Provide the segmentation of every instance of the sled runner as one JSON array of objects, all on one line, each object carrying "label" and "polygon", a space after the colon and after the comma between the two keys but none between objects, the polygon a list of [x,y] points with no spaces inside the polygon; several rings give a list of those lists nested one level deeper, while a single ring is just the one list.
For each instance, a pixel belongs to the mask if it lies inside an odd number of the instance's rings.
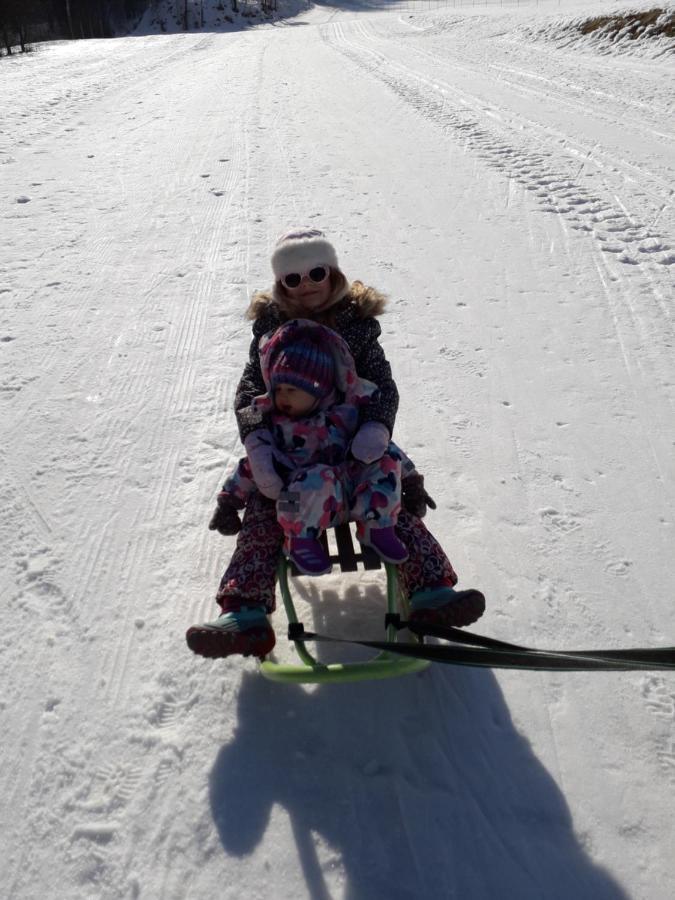
[{"label": "sled runner", "polygon": [[[550,671],[650,671],[675,669],[675,647],[621,648],[564,651],[544,650],[508,643],[453,627],[408,622],[406,605],[398,589],[396,566],[385,564],[387,583],[387,614],[385,618],[386,641],[339,638],[307,632],[298,620],[289,585],[289,562],[283,557],[278,566],[278,579],[289,622],[289,639],[293,641],[301,663],[293,666],[267,660],[261,663],[262,675],[275,681],[301,683],[347,682],[396,676],[420,671],[433,662],[484,668]],[[380,653],[368,662],[323,665],[307,650],[306,641],[364,646]],[[368,570],[382,567],[379,558],[366,547],[356,554],[348,524],[335,528],[338,553],[330,556],[331,561],[339,563],[342,571],[356,571],[360,562]],[[417,638],[412,641],[399,641],[397,633],[406,628]],[[450,643],[429,645],[424,643],[424,637],[434,637]]]},{"label": "sled runner", "polygon": [[[289,583],[289,574],[298,574],[286,558],[281,556],[277,572],[280,589],[289,624],[289,638],[294,642],[300,664],[285,664],[267,660],[263,661],[260,666],[261,673],[270,680],[294,683],[321,683],[350,682],[373,679],[382,679],[417,672],[429,666],[429,660],[403,656],[392,652],[388,646],[371,659],[363,662],[323,664],[310,653],[306,646],[304,629],[298,618]],[[338,564],[342,572],[357,572],[360,563],[365,570],[381,570],[382,562],[370,548],[363,546],[356,552],[349,524],[342,524],[333,529],[338,552],[331,554],[325,532],[320,538],[332,562]],[[395,646],[397,630],[394,624],[407,609],[402,608],[402,598],[399,591],[396,566],[385,562],[387,592],[386,643]]]}]

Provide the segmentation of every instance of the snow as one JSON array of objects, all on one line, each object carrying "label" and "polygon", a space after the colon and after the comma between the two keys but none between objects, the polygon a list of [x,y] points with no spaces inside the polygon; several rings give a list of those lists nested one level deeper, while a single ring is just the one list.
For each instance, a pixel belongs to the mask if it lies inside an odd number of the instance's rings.
[{"label": "snow", "polygon": [[[563,2],[481,6],[414,4],[317,6],[289,20],[240,31],[158,35],[47,45],[34,54],[0,60],[3,124],[0,140],[0,405],[2,735],[0,838],[3,894],[13,900],[96,898],[626,898],[668,900],[674,882],[675,676],[664,673],[546,674],[437,667],[396,681],[305,688],[266,683],[251,660],[205,662],[186,651],[184,628],[214,614],[213,591],[234,544],[205,528],[224,470],[241,453],[231,406],[251,334],[243,313],[252,290],[267,286],[270,244],[289,224],[317,223],[335,240],[345,272],[391,294],[382,337],[402,394],[396,437],[422,470],[439,509],[427,519],[467,586],[481,586],[490,606],[476,630],[502,639],[551,647],[672,645],[673,526],[675,515],[673,266],[675,259],[672,54],[635,46],[608,53],[589,37],[566,42],[555,37],[582,17],[626,6]],[[306,625],[331,633],[380,635],[381,578],[302,580],[297,588]]]}]

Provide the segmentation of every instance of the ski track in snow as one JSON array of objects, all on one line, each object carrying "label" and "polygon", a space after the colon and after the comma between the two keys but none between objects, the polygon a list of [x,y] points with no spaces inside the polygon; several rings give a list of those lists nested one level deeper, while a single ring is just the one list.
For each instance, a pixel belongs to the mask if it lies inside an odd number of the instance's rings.
[{"label": "ski track in snow", "polygon": [[[395,40],[396,53],[377,50],[384,43],[376,38],[376,24],[359,22],[328,26],[326,39],[358,65],[382,80],[400,96],[441,128],[459,133],[468,147],[479,152],[481,157],[532,191],[543,209],[566,217],[574,228],[591,232],[606,252],[616,254],[621,262],[634,265],[652,260],[664,266],[671,266],[675,260],[672,248],[652,226],[672,203],[675,192],[671,182],[650,171],[608,153],[596,145],[588,146],[530,118],[518,117],[453,86],[453,76],[458,67],[456,57],[446,60],[422,48],[413,47],[413,56],[427,64],[422,72],[403,63],[402,47],[411,48],[411,41]],[[575,182],[589,164],[603,172],[607,168],[619,173],[623,182],[639,182],[640,189],[656,204],[648,223],[636,220],[607,186],[606,198],[586,188]],[[510,84],[518,94],[527,94],[529,102],[552,98],[549,85],[543,90],[511,83],[504,76],[504,67],[492,64],[500,84]],[[587,114],[589,107],[575,99],[562,99],[554,92],[556,103],[565,103],[575,115]],[[672,146],[675,134],[649,129],[653,136]],[[447,81],[437,77],[435,69],[448,65],[449,75]],[[527,146],[519,148],[523,134],[527,134]],[[533,152],[533,136],[542,149]],[[560,159],[561,151],[574,160]],[[469,69],[475,71],[477,65],[472,61]],[[622,125],[630,124],[622,114]],[[643,120],[636,127],[644,131]]]},{"label": "ski track in snow", "polygon": [[[190,658],[183,645],[184,626],[213,614],[212,594],[231,545],[204,527],[223,472],[241,453],[230,407],[250,338],[243,312],[252,289],[266,285],[268,249],[278,232],[293,222],[315,222],[335,237],[346,272],[384,287],[393,297],[382,337],[401,389],[400,440],[424,472],[439,509],[429,523],[461,571],[463,585],[480,584],[491,600],[480,631],[545,646],[672,643],[671,588],[675,472],[672,362],[673,300],[672,71],[663,61],[617,61],[526,43],[507,16],[317,9],[285,28],[57,44],[38,56],[0,67],[0,82],[12,92],[0,154],[4,247],[0,252],[0,495],[2,499],[3,685],[2,854],[4,891],[11,898],[394,897],[668,897],[673,878],[671,809],[675,778],[675,692],[669,675],[591,676],[437,670],[389,683],[306,690],[263,683],[251,661],[216,663]],[[317,631],[377,633],[383,597],[379,577],[364,574],[358,586],[337,576],[296,586],[305,618]]]}]

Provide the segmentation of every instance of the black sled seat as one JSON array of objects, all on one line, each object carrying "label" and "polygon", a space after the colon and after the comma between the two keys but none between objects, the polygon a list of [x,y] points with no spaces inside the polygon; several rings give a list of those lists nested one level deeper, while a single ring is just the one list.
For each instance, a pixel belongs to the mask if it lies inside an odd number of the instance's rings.
[{"label": "black sled seat", "polygon": [[[331,529],[338,552],[332,552],[328,539],[328,532],[323,532],[319,539],[331,562],[338,565],[342,572],[356,572],[360,563],[365,570],[377,570],[382,568],[382,561],[372,548],[362,545],[356,540],[357,552],[349,523],[344,523]],[[292,576],[302,575],[292,563],[290,569]]]},{"label": "black sled seat", "polygon": [[[335,683],[387,678],[420,671],[430,665],[428,660],[402,656],[385,651],[365,662],[322,664],[306,648],[303,626],[298,620],[289,584],[289,574],[296,575],[300,574],[283,555],[279,561],[277,573],[279,585],[289,624],[289,639],[293,641],[300,662],[296,664],[284,664],[267,659],[260,664],[261,673],[270,680],[291,683]],[[377,570],[382,568],[383,563],[373,550],[355,541],[348,523],[331,528],[337,553],[332,551],[326,532],[320,538],[332,563],[337,564],[343,573],[356,573],[360,566],[365,570]],[[387,619],[407,612],[398,584],[397,566],[384,562],[387,586]],[[385,629],[387,640],[397,641],[398,632],[394,624],[387,624]]]}]

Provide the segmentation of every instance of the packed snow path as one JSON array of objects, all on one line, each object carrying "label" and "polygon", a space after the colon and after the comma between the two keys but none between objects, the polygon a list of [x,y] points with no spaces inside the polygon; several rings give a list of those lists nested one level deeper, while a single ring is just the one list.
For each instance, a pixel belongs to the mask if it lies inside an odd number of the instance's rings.
[{"label": "packed snow path", "polygon": [[[62,44],[0,64],[4,124],[0,142],[0,309],[2,625],[2,750],[0,831],[3,895],[12,898],[351,898],[671,898],[674,881],[675,678],[665,675],[495,673],[439,667],[398,681],[307,689],[266,684],[251,661],[207,662],[187,653],[183,629],[214,614],[212,596],[233,544],[205,529],[223,471],[241,453],[230,405],[251,338],[243,313],[252,289],[268,286],[269,247],[287,225],[314,222],[335,240],[345,272],[391,293],[382,336],[402,394],[396,437],[424,472],[439,509],[427,519],[467,585],[481,586],[490,602],[479,631],[544,647],[671,644],[675,488],[672,285],[675,260],[672,61],[634,56],[611,57],[527,38],[524,28],[552,14],[533,5],[508,12],[316,9],[288,23],[235,34],[190,34]],[[335,576],[301,585],[306,623],[320,631],[379,635],[382,582],[370,573],[359,583]]]}]

